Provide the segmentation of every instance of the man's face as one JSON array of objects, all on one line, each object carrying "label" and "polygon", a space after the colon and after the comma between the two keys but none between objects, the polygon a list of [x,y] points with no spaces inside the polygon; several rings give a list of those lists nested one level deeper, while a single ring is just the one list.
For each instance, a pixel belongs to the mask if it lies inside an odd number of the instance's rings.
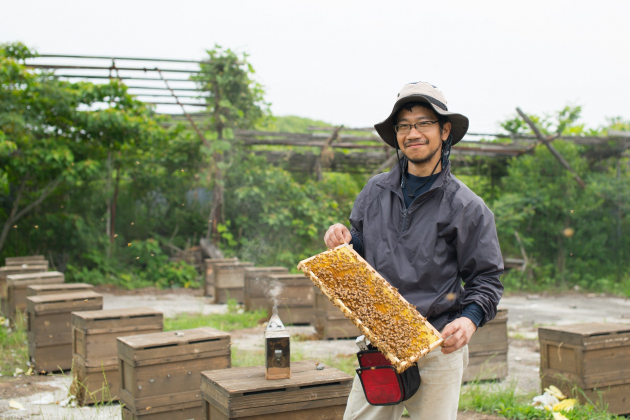
[{"label": "man's face", "polygon": [[[442,141],[445,141],[450,133],[451,124],[447,122],[441,133],[439,123],[435,122],[426,131],[420,132],[413,126],[410,132],[405,134],[397,133],[397,139],[399,147],[403,154],[414,164],[420,164],[431,161],[440,150]],[[397,124],[412,124],[424,121],[434,121],[438,120],[437,115],[432,110],[419,106],[415,106],[410,110],[402,109],[398,115]]]}]

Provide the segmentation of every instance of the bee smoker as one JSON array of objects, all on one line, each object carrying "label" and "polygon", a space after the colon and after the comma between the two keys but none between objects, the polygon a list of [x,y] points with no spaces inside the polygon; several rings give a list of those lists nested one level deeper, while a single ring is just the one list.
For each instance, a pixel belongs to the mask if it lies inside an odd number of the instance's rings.
[{"label": "bee smoker", "polygon": [[278,315],[274,314],[270,319],[264,333],[265,346],[266,352],[265,365],[266,369],[265,374],[265,379],[287,379],[291,377],[290,366],[290,337]]}]

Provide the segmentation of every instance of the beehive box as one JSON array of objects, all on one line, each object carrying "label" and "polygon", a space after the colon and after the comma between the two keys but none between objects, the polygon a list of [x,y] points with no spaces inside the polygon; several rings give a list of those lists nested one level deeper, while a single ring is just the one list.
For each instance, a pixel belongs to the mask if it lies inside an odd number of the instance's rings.
[{"label": "beehive box", "polygon": [[6,278],[8,275],[21,274],[36,273],[45,272],[48,270],[48,266],[47,261],[45,265],[30,265],[10,266],[0,267],[0,298],[6,299],[7,295],[7,283]]},{"label": "beehive box", "polygon": [[80,404],[86,404],[117,400],[120,393],[120,379],[118,361],[117,337],[155,333],[163,331],[163,313],[151,308],[132,308],[128,309],[102,310],[76,312],[72,313],[72,333],[74,370],[77,384],[73,392]]},{"label": "beehive box", "polygon": [[59,272],[54,271],[52,272],[44,272],[21,274],[15,274],[7,276],[7,297],[9,313],[13,316],[17,310],[24,312],[26,309],[27,287],[31,285],[60,284],[64,282],[64,274]]},{"label": "beehive box", "polygon": [[48,262],[43,255],[36,255],[32,256],[10,257],[5,258],[5,266],[20,266],[24,264],[33,264],[40,265],[44,264],[48,265]]},{"label": "beehive box", "polygon": [[[542,386],[555,385],[568,395],[571,395],[571,388],[576,385],[584,391],[587,397],[594,401],[601,400],[596,393],[601,392],[603,402],[608,404],[608,411],[617,414],[630,414],[630,324],[586,323],[552,327],[542,327],[538,329],[540,345]],[[580,392],[579,397],[584,401],[584,396]]]},{"label": "beehive box", "polygon": [[313,285],[315,297],[315,327],[318,334],[324,339],[340,339],[355,338],[361,334],[357,327],[348,319],[342,313],[315,285]]},{"label": "beehive box", "polygon": [[89,291],[56,295],[31,296],[26,298],[27,302],[27,325],[29,349],[29,355],[33,363],[36,372],[52,372],[60,370],[70,370],[72,363],[72,341],[71,312],[76,311],[101,309],[103,304],[102,295]]},{"label": "beehive box", "polygon": [[142,418],[151,419],[196,419],[200,417],[201,409],[200,376],[203,370],[226,369],[231,366],[230,351],[230,334],[209,328],[196,329],[131,336],[118,338],[118,353],[121,382],[120,398],[128,410],[127,418],[134,419]]},{"label": "beehive box", "polygon": [[253,267],[253,263],[247,262],[236,261],[232,262],[218,263],[214,265],[215,287],[215,303],[227,303],[228,299],[233,299],[242,304],[244,300],[244,290],[245,268]]},{"label": "beehive box", "polygon": [[507,309],[499,309],[495,318],[476,331],[468,344],[469,356],[469,362],[468,366],[464,372],[462,381],[467,382],[475,380],[501,380],[506,378],[508,373],[507,353],[508,349],[508,334],[507,327],[508,313]]},{"label": "beehive box", "polygon": [[[269,276],[271,282],[281,285],[280,291],[276,296],[278,315],[285,325],[314,324],[315,312],[315,295],[312,287],[312,283],[303,275],[299,274],[275,274]],[[268,302],[268,313],[270,316],[273,312],[273,299]]]},{"label": "beehive box", "polygon": [[89,284],[83,283],[62,283],[59,284],[31,285],[27,286],[26,295],[29,296],[37,296],[51,294],[59,294],[92,291],[94,290],[94,286]]},{"label": "beehive box", "polygon": [[204,271],[204,290],[206,296],[215,296],[215,284],[214,265],[218,263],[236,262],[239,258],[213,259],[208,258],[204,260],[205,273]]},{"label": "beehive box", "polygon": [[276,274],[284,274],[288,273],[288,269],[284,267],[245,267],[244,303],[245,310],[252,311],[263,309],[267,310],[269,306],[269,300],[268,293],[271,286],[269,275]]},{"label": "beehive box", "polygon": [[265,380],[265,366],[241,367],[217,371],[204,371],[201,376],[201,388],[203,399],[204,420],[250,419],[265,420],[302,420],[317,419],[342,420],[348,396],[352,387],[352,376],[324,364],[324,370],[316,370],[317,361],[308,360],[291,363],[291,379]]},{"label": "beehive box", "polygon": [[298,266],[318,287],[359,329],[384,355],[400,373],[413,365],[419,359],[440,345],[443,341],[439,332],[417,311],[416,307],[407,302],[397,291],[348,245],[343,245],[300,262]]}]

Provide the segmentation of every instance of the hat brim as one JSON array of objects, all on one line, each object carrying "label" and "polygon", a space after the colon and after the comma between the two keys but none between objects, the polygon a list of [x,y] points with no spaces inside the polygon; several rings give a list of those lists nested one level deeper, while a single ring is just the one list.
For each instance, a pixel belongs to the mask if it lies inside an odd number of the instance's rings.
[{"label": "hat brim", "polygon": [[453,145],[459,142],[464,136],[468,130],[469,122],[468,118],[461,114],[447,111],[442,109],[431,102],[423,95],[410,95],[398,100],[395,104],[389,116],[383,121],[374,125],[377,132],[384,141],[393,148],[398,148],[397,135],[394,129],[395,122],[394,117],[402,106],[410,102],[424,102],[431,106],[435,113],[447,117],[451,125],[451,133],[453,140]]}]

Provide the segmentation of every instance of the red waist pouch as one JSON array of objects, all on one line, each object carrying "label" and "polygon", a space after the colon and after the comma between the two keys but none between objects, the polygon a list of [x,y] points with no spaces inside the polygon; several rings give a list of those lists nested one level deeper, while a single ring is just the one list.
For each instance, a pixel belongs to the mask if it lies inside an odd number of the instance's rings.
[{"label": "red waist pouch", "polygon": [[398,374],[395,369],[380,351],[375,349],[371,350],[358,351],[357,355],[360,367],[356,371],[359,376],[364,392],[366,399],[369,404],[377,406],[395,405],[412,397],[418,391],[421,381],[419,371],[415,363],[401,374]]}]

